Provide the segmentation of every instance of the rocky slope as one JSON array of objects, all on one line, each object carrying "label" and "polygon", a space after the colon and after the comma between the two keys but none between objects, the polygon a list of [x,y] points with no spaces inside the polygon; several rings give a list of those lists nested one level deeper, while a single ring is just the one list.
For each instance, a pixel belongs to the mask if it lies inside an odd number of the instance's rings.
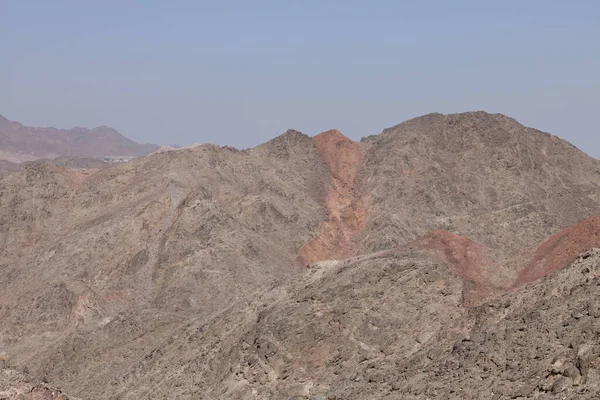
[{"label": "rocky slope", "polygon": [[0,116],[0,159],[18,163],[41,158],[55,158],[60,156],[83,157],[128,156],[138,156],[145,155],[157,150],[159,146],[148,144],[139,144],[126,138],[114,129],[103,126],[92,129],[80,128],[74,128],[69,130],[50,128],[39,128],[26,126]]},{"label": "rocky slope", "polygon": [[0,399],[13,400],[77,400],[77,398],[67,396],[61,390],[51,386],[45,382],[41,382],[37,381],[26,372],[22,372],[8,368],[0,368]]},{"label": "rocky slope", "polygon": [[[0,280],[6,284],[0,295],[0,351],[7,351],[7,365],[46,380],[81,398],[99,399],[178,398],[276,399],[281,398],[510,398],[597,393],[594,381],[577,377],[597,374],[594,306],[573,322],[574,332],[556,339],[557,326],[595,297],[597,252],[563,270],[583,252],[600,245],[600,163],[558,138],[520,125],[508,117],[477,112],[453,115],[434,114],[411,120],[356,143],[334,130],[311,137],[292,130],[256,148],[244,151],[210,145],[159,153],[101,170],[69,169],[39,161],[0,180]],[[560,368],[544,371],[559,353],[565,355]],[[566,291],[579,294],[564,301]],[[584,366],[577,353],[588,354]],[[576,333],[583,341],[569,343]]]},{"label": "rocky slope", "polygon": [[308,243],[299,250],[299,263],[308,264],[322,260],[339,259],[347,258],[355,254],[351,240],[362,230],[366,220],[366,210],[363,202],[357,196],[357,174],[361,157],[361,148],[338,131],[330,130],[317,135],[314,139],[320,156],[328,167],[330,183],[325,201],[327,208],[328,220],[322,224],[318,237]]},{"label": "rocky slope", "polygon": [[588,217],[599,214],[600,194],[600,163],[559,138],[521,125],[509,117],[478,112],[452,115],[432,114],[411,120],[386,130],[380,135],[367,138],[363,141],[365,155],[360,174],[362,195],[369,203],[368,223],[356,244],[362,253],[397,246],[435,229],[443,229],[459,233],[484,246],[488,251],[493,265],[486,265],[487,271],[499,285],[505,285],[516,278],[516,272],[535,246],[552,234],[575,224]]},{"label": "rocky slope", "polygon": [[[498,297],[471,308],[462,307],[462,293],[466,282],[445,262],[434,261],[421,251],[405,250],[383,252],[342,261],[319,263],[301,277],[258,294],[251,299],[232,303],[227,309],[207,321],[195,318],[146,325],[149,316],[123,315],[94,329],[93,334],[80,332],[71,336],[68,342],[48,349],[38,360],[48,360],[52,354],[60,354],[60,361],[33,366],[53,378],[62,379],[67,385],[87,398],[101,398],[302,399],[431,399],[597,398],[600,393],[600,345],[597,334],[600,322],[598,310],[600,252],[587,253],[572,265],[519,291]],[[118,373],[101,367],[107,363],[119,368]]]},{"label": "rocky slope", "polygon": [[[93,158],[85,158],[60,156],[54,159],[45,159],[47,158],[39,159],[47,163],[65,167],[65,168],[84,169],[100,169],[109,167],[112,164]],[[37,161],[30,161],[19,163],[13,163],[4,160],[0,160],[0,178],[14,172],[25,168],[30,164]]]}]

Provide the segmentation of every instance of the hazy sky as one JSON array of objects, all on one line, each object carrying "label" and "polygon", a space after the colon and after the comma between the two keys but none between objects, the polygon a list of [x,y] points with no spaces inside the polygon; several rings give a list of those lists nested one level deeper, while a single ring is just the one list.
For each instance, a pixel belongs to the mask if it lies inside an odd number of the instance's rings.
[{"label": "hazy sky", "polygon": [[60,127],[110,125],[134,140],[161,144],[203,142],[234,145],[241,148],[260,144],[292,127],[310,135],[335,127],[354,139],[380,132],[384,128],[425,113],[482,110],[507,114],[526,124],[564,137],[590,154],[600,158],[600,1],[529,0],[509,1],[350,1],[157,1],[95,0],[52,1],[0,0],[0,115],[30,125]]}]

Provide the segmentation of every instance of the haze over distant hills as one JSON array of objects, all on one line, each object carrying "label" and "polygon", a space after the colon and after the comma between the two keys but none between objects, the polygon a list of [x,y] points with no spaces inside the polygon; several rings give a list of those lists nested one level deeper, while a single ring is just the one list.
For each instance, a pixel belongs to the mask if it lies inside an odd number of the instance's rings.
[{"label": "haze over distant hills", "polygon": [[102,169],[72,169],[38,160],[0,179],[0,354],[5,368],[0,383],[0,395],[23,393],[39,382],[83,399],[235,399],[242,400],[441,399],[596,398],[600,393],[600,252],[593,249],[600,246],[600,163],[558,137],[527,127],[504,115],[472,112],[448,115],[430,114],[401,123],[356,143],[334,129],[312,137],[292,129],[262,145],[245,150],[206,144],[186,149],[159,152]]},{"label": "haze over distant hills", "polygon": [[41,158],[53,158],[61,156],[101,158],[107,156],[118,156],[131,157],[145,155],[157,150],[160,147],[152,144],[139,144],[125,137],[115,130],[106,126],[102,126],[92,129],[76,127],[68,130],[64,129],[29,127],[17,122],[11,121],[0,115],[0,159],[12,162],[30,161]]}]

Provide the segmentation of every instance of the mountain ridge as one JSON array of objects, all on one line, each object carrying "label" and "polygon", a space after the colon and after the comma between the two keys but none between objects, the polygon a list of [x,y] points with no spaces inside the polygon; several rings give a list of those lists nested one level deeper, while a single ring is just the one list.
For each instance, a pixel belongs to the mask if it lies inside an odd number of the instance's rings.
[{"label": "mountain ridge", "polygon": [[53,158],[61,156],[93,157],[100,158],[107,156],[128,156],[128,157],[145,155],[157,150],[158,146],[150,144],[139,144],[127,138],[114,129],[103,125],[92,129],[77,127],[69,129],[59,129],[51,127],[30,127],[3,117],[0,120],[0,150],[11,153],[16,158],[20,155],[41,158]]},{"label": "mountain ridge", "polygon": [[[593,303],[598,252],[578,255],[600,245],[600,224],[600,163],[562,140],[522,126],[511,119],[480,113],[429,116],[385,130],[382,134],[356,143],[333,129],[313,137],[291,130],[255,148],[243,150],[213,145],[157,153],[99,170],[69,169],[39,161],[0,180],[0,279],[6,286],[0,294],[0,345],[11,368],[23,368],[74,395],[86,398],[149,398],[306,399],[413,398],[482,398],[545,395],[559,386],[568,394],[585,388],[593,396],[598,376],[592,332],[599,322]],[[590,378],[585,384],[568,369],[578,364]],[[564,368],[552,367],[553,357],[565,353]],[[532,321],[530,338],[522,330],[522,320]],[[561,293],[573,290],[574,298],[561,303]],[[572,323],[573,335],[553,324]],[[519,365],[528,371],[519,376]]]}]

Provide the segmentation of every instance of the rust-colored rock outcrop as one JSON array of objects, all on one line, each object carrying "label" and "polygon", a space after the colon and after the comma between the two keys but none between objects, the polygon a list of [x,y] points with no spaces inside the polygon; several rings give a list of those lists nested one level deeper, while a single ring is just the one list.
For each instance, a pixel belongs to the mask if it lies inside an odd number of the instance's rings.
[{"label": "rust-colored rock outcrop", "polygon": [[466,283],[465,290],[463,294],[463,304],[470,305],[489,296],[493,290],[490,280],[482,273],[482,268],[488,261],[485,249],[480,245],[465,237],[443,230],[434,230],[421,238],[404,246],[407,247],[430,251],[439,260],[448,263],[451,267]]},{"label": "rust-colored rock outcrop", "polygon": [[517,280],[513,286],[520,286],[542,278],[561,269],[571,262],[580,254],[593,248],[600,247],[600,216],[595,216],[586,219],[579,223],[562,231],[558,232],[547,239],[536,249],[532,258],[523,268],[520,272]]},{"label": "rust-colored rock outcrop", "polygon": [[489,284],[482,274],[481,267],[485,260],[485,251],[481,246],[467,238],[444,230],[434,230],[420,239],[409,244],[408,246],[431,251],[440,259],[449,263],[457,274],[467,281],[477,285]]},{"label": "rust-colored rock outcrop", "polygon": [[314,137],[319,154],[329,168],[331,181],[326,200],[328,219],[322,226],[318,237],[307,244],[300,250],[298,259],[301,264],[308,264],[325,260],[346,258],[355,254],[351,243],[353,238],[364,226],[366,219],[366,209],[363,201],[357,197],[356,179],[361,157],[361,150],[359,144],[349,139],[337,130],[329,130]]}]

